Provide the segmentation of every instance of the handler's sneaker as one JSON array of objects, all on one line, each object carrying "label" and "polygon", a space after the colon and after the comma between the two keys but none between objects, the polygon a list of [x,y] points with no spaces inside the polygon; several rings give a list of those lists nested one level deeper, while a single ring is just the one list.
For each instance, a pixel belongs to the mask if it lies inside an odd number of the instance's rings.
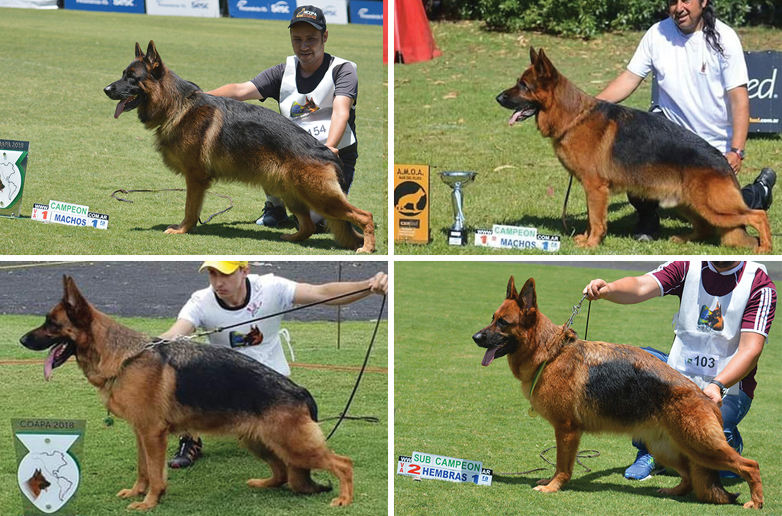
[{"label": "handler's sneaker", "polygon": [[645,480],[652,476],[663,472],[665,468],[657,465],[653,457],[647,452],[643,450],[639,450],[635,462],[626,470],[624,475],[626,479]]},{"label": "handler's sneaker", "polygon": [[763,186],[766,194],[763,198],[762,203],[762,210],[768,210],[773,202],[773,196],[772,191],[777,178],[775,171],[772,169],[767,167],[762,169],[760,173],[754,181],[754,182]]},{"label": "handler's sneaker", "polygon": [[173,469],[177,469],[190,467],[202,454],[202,442],[199,437],[196,441],[187,435],[180,437],[179,448],[175,456],[169,461],[168,465]]},{"label": "handler's sneaker", "polygon": [[284,206],[285,205],[275,206],[267,200],[264,205],[262,216],[256,220],[256,224],[269,227],[276,227],[282,224],[288,220],[288,216]]}]

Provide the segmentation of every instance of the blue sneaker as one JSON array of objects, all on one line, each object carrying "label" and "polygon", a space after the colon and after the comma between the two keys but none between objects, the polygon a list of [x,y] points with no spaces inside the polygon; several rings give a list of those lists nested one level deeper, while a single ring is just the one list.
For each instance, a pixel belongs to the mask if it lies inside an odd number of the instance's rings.
[{"label": "blue sneaker", "polygon": [[646,450],[639,450],[635,462],[626,470],[624,475],[626,479],[645,480],[652,476],[663,472],[665,468],[657,465],[653,457]]},{"label": "blue sneaker", "polygon": [[288,221],[288,216],[284,206],[285,205],[275,206],[270,202],[266,201],[264,205],[262,216],[256,220],[256,224],[269,227],[276,227]]}]

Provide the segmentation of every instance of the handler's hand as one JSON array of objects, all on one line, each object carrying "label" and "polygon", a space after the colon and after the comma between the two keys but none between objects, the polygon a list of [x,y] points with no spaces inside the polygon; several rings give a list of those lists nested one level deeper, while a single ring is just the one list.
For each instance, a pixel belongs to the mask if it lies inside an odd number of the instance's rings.
[{"label": "handler's hand", "polygon": [[708,384],[703,390],[704,394],[705,394],[720,407],[722,406],[723,402],[722,398],[720,394],[720,389],[717,385],[713,384]]},{"label": "handler's hand", "polygon": [[369,286],[372,293],[386,295],[388,291],[388,275],[382,272],[376,273],[376,275],[369,279]]},{"label": "handler's hand", "polygon": [[736,152],[727,152],[725,156],[735,175],[740,171],[742,165],[742,161]]},{"label": "handler's hand", "polygon": [[336,147],[331,147],[333,146],[326,145],[331,151],[338,155],[339,151]]},{"label": "handler's hand", "polygon": [[601,299],[608,293],[606,288],[607,284],[604,280],[600,279],[595,279],[590,282],[584,289],[582,293],[583,295],[587,295],[587,299],[591,301]]}]

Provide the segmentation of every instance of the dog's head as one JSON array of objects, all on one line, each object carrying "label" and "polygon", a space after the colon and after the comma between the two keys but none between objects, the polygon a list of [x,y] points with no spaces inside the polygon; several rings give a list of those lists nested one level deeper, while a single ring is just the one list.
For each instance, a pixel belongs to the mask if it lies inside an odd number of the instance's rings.
[{"label": "dog's head", "polygon": [[511,276],[508,283],[505,300],[493,315],[491,324],[473,335],[473,339],[478,346],[487,349],[481,364],[486,367],[495,359],[516,352],[519,346],[531,340],[526,334],[530,332],[537,319],[538,312],[534,279],[527,280],[520,293],[516,290],[513,276]]},{"label": "dog's head", "polygon": [[166,74],[166,69],[155,47],[154,41],[150,41],[145,55],[142,51],[140,45],[136,42],[135,51],[136,57],[127,68],[123,71],[122,78],[104,88],[104,93],[111,99],[120,101],[116,107],[114,117],[117,118],[124,112],[133,110],[145,103],[149,93],[149,89]]},{"label": "dog's head", "polygon": [[73,279],[68,276],[64,276],[64,294],[62,299],[46,316],[44,323],[39,327],[32,330],[20,338],[20,344],[29,349],[39,351],[50,349],[44,365],[44,374],[46,381],[50,379],[53,369],[65,363],[71,356],[76,354],[80,346],[89,345],[88,336],[92,322],[93,309],[78,290]]},{"label": "dog's head", "polygon": [[514,111],[509,120],[509,125],[513,125],[530,117],[537,114],[539,110],[548,108],[554,90],[559,79],[559,73],[547,57],[542,48],[538,53],[530,46],[530,65],[522,74],[515,85],[499,94],[496,99],[501,106]]}]

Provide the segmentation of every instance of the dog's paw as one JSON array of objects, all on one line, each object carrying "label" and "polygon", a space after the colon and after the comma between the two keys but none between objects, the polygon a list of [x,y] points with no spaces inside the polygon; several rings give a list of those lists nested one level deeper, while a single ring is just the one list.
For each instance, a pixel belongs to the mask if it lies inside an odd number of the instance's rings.
[{"label": "dog's paw", "polygon": [[371,248],[367,246],[364,246],[357,249],[356,250],[356,254],[370,254],[374,252],[376,250],[373,248]]},{"label": "dog's paw", "polygon": [[350,505],[351,501],[352,500],[345,496],[342,496],[335,498],[332,500],[330,505],[333,507],[340,507]]},{"label": "dog's paw", "polygon": [[551,478],[547,478],[545,479],[541,479],[536,482],[536,485],[543,486],[547,485],[551,482]]},{"label": "dog's paw", "polygon": [[182,234],[187,232],[187,229],[180,225],[176,224],[175,225],[171,225],[165,230],[165,234]]},{"label": "dog's paw", "polygon": [[119,498],[130,498],[138,496],[144,493],[143,492],[135,488],[132,489],[122,489],[122,490],[118,492],[116,496]]},{"label": "dog's paw", "polygon": [[544,493],[553,493],[559,491],[559,489],[555,487],[553,487],[549,485],[540,485],[533,488],[535,490]]},{"label": "dog's paw", "polygon": [[281,486],[286,483],[286,479],[282,478],[273,478],[259,479],[250,479],[246,482],[249,487],[262,489],[271,488],[276,488]]},{"label": "dog's paw", "polygon": [[127,508],[129,510],[139,510],[144,511],[149,510],[153,508],[159,504],[155,503],[149,502],[145,501],[131,503]]},{"label": "dog's paw", "polygon": [[751,501],[749,501],[743,505],[743,508],[748,509],[762,509],[763,507],[763,503],[761,502],[756,504],[755,502]]}]

